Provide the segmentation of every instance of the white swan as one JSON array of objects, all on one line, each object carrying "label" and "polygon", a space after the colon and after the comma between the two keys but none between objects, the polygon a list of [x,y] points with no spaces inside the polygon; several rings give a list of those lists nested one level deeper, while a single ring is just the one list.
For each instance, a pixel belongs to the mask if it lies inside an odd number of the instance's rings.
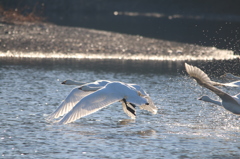
[{"label": "white swan", "polygon": [[[57,118],[69,112],[81,99],[99,89],[105,86],[106,84],[111,83],[111,81],[101,80],[96,81],[92,83],[85,83],[71,80],[67,80],[63,82],[62,83],[62,84],[69,85],[79,85],[82,87],[77,87],[73,89],[63,102],[60,105],[47,119],[47,120],[51,120],[55,118]],[[129,85],[141,93],[146,100],[147,100],[149,104],[148,105],[144,104],[139,107],[142,109],[147,110],[154,114],[158,113],[157,112],[157,108],[152,101],[148,94],[139,86],[135,84],[127,84]],[[136,117],[136,106],[132,103],[127,102],[125,99],[120,100],[120,102],[122,102],[123,109],[126,114],[133,119]]]},{"label": "white swan", "polygon": [[123,102],[127,104],[128,102],[131,106],[129,107],[134,110],[135,105],[140,105],[138,106],[145,105],[149,105],[148,101],[144,96],[142,93],[132,86],[131,85],[120,82],[109,82],[109,83],[92,93],[87,96],[83,97],[71,110],[71,111],[66,114],[58,123],[59,124],[66,124],[74,121],[80,118],[93,113],[113,103],[123,100]]},{"label": "white swan", "polygon": [[240,115],[240,94],[234,95],[236,96],[231,96],[221,90],[217,88],[212,85],[212,82],[206,74],[200,69],[196,67],[189,65],[186,63],[185,62],[185,67],[188,74],[197,81],[198,84],[210,90],[220,97],[222,100],[221,102],[214,100],[206,96],[201,97],[200,100],[202,100],[206,102],[209,102],[222,106],[229,111],[235,114],[236,114]]},{"label": "white swan", "polygon": [[[71,80],[67,80],[63,82],[62,83],[62,84],[69,85],[79,85],[81,86],[81,90],[86,91],[95,91],[101,88],[107,84],[111,82],[112,81],[104,80],[98,80],[94,82],[90,83],[86,83],[83,85],[82,85],[83,83],[78,81]],[[152,114],[156,114],[157,112],[157,108],[154,104],[152,100],[148,94],[138,85],[134,84],[129,84],[129,85],[134,87],[136,90],[141,92],[148,101],[149,105],[141,105],[140,108],[148,111],[152,113]],[[135,109],[132,109],[136,107],[131,103],[126,102],[123,100],[119,101],[122,102],[123,109],[126,114],[133,119],[136,117]],[[76,102],[75,105],[80,99],[77,101],[73,101]],[[72,99],[71,101],[73,102]]]}]

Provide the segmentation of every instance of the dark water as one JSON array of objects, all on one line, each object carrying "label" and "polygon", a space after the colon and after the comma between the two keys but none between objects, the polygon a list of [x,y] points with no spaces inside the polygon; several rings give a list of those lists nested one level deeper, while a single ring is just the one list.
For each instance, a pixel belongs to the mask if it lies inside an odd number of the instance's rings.
[{"label": "dark water", "polygon": [[[0,97],[1,101],[0,114],[1,127],[0,132],[0,154],[2,158],[96,158],[238,158],[240,155],[240,140],[239,117],[228,112],[221,107],[208,103],[201,102],[196,98],[206,94],[211,96],[216,99],[218,98],[207,90],[200,87],[191,79],[183,73],[183,63],[159,64],[154,66],[148,63],[142,63],[126,62],[122,65],[108,62],[95,62],[95,68],[93,62],[87,61],[81,61],[66,60],[61,62],[58,60],[10,60],[1,60],[0,71]],[[53,125],[45,121],[45,117],[57,108],[59,104],[70,91],[74,87],[61,85],[60,82],[67,79],[72,79],[89,82],[100,79],[114,80],[129,83],[136,83],[141,86],[149,93],[159,110],[157,114],[153,115],[143,110],[137,109],[137,120],[130,120],[124,113],[119,103],[115,103],[108,107],[68,125]],[[236,94],[240,90],[236,89],[222,88],[231,94]],[[216,73],[213,79],[221,82]]]}]

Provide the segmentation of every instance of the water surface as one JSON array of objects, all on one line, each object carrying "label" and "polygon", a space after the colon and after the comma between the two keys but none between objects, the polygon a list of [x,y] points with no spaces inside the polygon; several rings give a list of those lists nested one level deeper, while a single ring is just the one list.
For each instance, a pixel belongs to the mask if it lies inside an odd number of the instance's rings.
[{"label": "water surface", "polygon": [[[162,69],[158,68],[159,65],[147,67],[135,67],[131,64],[118,65],[117,69],[111,69],[111,63],[107,69],[106,63],[97,65],[97,68],[93,66],[85,67],[91,64],[86,62],[81,65],[77,65],[70,62],[46,62],[26,61],[24,63],[8,62],[0,64],[0,77],[1,81],[0,97],[1,101],[0,114],[1,127],[0,132],[0,154],[2,158],[95,158],[236,158],[240,156],[240,142],[239,117],[228,112],[222,108],[209,103],[204,103],[196,99],[205,93],[216,99],[218,98],[207,90],[200,87],[191,79],[183,74],[181,69],[176,70],[177,66],[182,69],[182,64],[174,64],[172,69]],[[149,93],[159,110],[157,114],[153,115],[143,110],[137,109],[137,120],[131,120],[122,110],[120,103],[115,103],[95,113],[67,125],[55,125],[45,121],[45,117],[57,108],[60,103],[71,90],[74,87],[61,85],[60,82],[67,79],[72,79],[89,82],[100,79],[104,79],[124,82],[129,83],[137,83]],[[231,94],[236,94],[240,89],[236,89],[222,88]],[[220,79],[214,76],[214,79],[219,81]],[[129,65],[131,69],[127,70]]]}]

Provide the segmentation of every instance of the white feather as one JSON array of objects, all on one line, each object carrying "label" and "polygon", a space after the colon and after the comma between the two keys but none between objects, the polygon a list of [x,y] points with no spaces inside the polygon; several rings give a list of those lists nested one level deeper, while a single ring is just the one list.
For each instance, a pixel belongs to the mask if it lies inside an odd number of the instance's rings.
[{"label": "white feather", "polygon": [[62,116],[70,111],[82,98],[92,93],[92,91],[83,91],[78,88],[80,87],[77,87],[73,89],[70,93],[62,102],[58,108],[51,114],[47,117],[47,120],[51,120],[55,118],[57,118],[61,116]]}]

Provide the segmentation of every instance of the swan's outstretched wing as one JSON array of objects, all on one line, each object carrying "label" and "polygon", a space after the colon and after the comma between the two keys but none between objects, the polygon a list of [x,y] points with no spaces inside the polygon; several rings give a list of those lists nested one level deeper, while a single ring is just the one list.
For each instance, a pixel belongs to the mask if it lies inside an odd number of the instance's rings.
[{"label": "swan's outstretched wing", "polygon": [[58,124],[66,124],[74,121],[82,117],[86,116],[95,112],[109,105],[118,101],[122,100],[123,97],[120,96],[114,92],[110,89],[110,90],[105,87],[103,87],[103,88],[85,97],[73,107],[73,109],[60,120]]},{"label": "swan's outstretched wing", "polygon": [[57,118],[61,116],[62,116],[70,111],[82,98],[94,92],[92,91],[83,91],[78,88],[80,87],[75,87],[77,88],[74,88],[66,98],[54,112],[47,117],[47,120],[51,120],[55,118]]},{"label": "swan's outstretched wing", "polygon": [[125,101],[127,100],[124,99],[122,100],[121,101],[123,110],[130,118],[135,119],[136,117],[136,106],[133,104]]},{"label": "swan's outstretched wing", "polygon": [[[211,81],[211,80],[205,72],[204,72],[200,69],[194,66],[189,65],[186,63],[185,62],[185,67],[188,73],[188,74],[195,79],[198,83],[200,85],[202,85],[202,82],[201,81],[203,81],[210,84],[214,86],[227,86],[236,87],[233,85],[229,84],[225,84],[213,81]],[[195,76],[201,77],[201,80],[200,82],[198,78],[195,78],[193,77],[197,77]],[[190,70],[191,74],[191,76],[189,73]]]},{"label": "swan's outstretched wing", "polygon": [[215,87],[211,84],[211,81],[205,73],[200,69],[194,66],[189,65],[186,63],[185,62],[185,67],[188,74],[197,81],[198,84],[210,90],[216,94],[223,100],[230,101],[235,104],[238,104],[236,100],[231,96],[219,89]]}]

